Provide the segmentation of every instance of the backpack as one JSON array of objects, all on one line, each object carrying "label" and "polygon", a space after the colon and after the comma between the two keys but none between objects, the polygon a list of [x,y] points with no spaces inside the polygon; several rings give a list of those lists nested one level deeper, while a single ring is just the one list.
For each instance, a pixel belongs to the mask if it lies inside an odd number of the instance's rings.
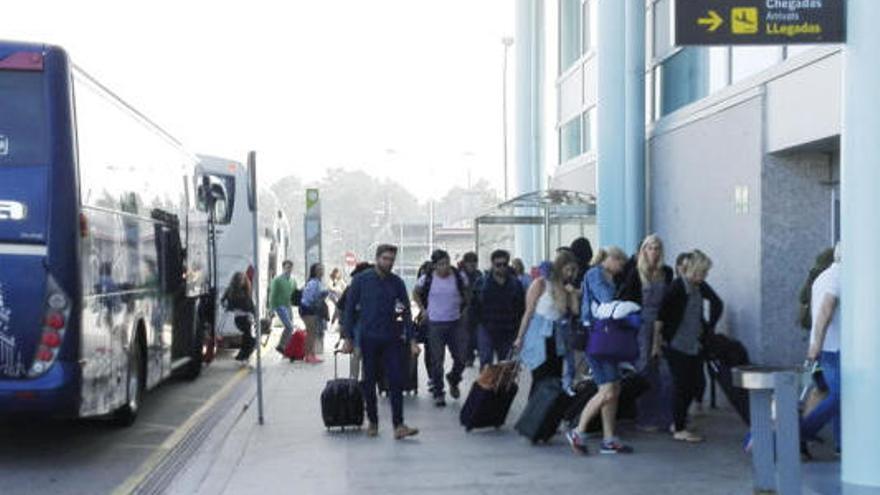
[{"label": "backpack", "polygon": [[[425,276],[425,281],[420,290],[416,291],[416,294],[423,308],[427,311],[428,305],[428,301],[434,274],[434,270],[432,268]],[[467,304],[469,300],[460,272],[457,268],[451,266],[452,273],[455,278],[456,286],[461,299],[461,307],[464,308]]]},{"label": "backpack", "polygon": [[291,294],[291,298],[290,302],[291,306],[297,307],[301,306],[302,302],[303,292],[300,288],[295,288]]},{"label": "backpack", "polygon": [[818,276],[823,272],[830,267],[834,260],[833,249],[829,248],[821,252],[816,258],[813,266],[810,270],[806,279],[799,293],[799,307],[798,322],[802,329],[808,332],[812,330],[812,311],[811,307],[812,293],[812,286]]}]

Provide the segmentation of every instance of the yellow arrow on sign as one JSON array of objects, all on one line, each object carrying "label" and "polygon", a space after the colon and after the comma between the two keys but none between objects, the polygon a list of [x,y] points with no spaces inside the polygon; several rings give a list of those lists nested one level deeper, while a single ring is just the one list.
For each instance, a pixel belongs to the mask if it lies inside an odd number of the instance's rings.
[{"label": "yellow arrow on sign", "polygon": [[708,17],[699,18],[696,22],[700,25],[704,25],[708,26],[708,32],[714,32],[724,23],[724,19],[714,10],[708,10]]}]

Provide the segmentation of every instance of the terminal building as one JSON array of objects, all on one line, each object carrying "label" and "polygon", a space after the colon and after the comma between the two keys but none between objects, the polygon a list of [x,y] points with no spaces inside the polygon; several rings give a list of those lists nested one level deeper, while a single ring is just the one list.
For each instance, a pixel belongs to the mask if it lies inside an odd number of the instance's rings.
[{"label": "terminal building", "polygon": [[[797,324],[799,290],[817,254],[839,240],[839,196],[842,68],[842,46],[675,47],[673,0],[645,0],[644,127],[644,232],[656,232],[665,242],[667,264],[672,264],[677,253],[695,248],[705,251],[715,262],[708,280],[727,303],[721,330],[743,340],[755,362],[780,365],[803,362],[808,336]],[[599,0],[561,0],[547,7],[557,15],[543,17],[548,26],[546,44],[555,43],[557,63],[547,63],[547,80],[555,80],[557,164],[547,164],[551,188],[594,193],[603,200],[597,150],[601,128],[609,116],[600,114],[599,57],[603,40],[612,38],[599,35]],[[622,248],[635,253],[638,241],[630,240]],[[615,160],[606,160],[601,166],[620,167]],[[598,243],[605,244],[600,231]]]}]

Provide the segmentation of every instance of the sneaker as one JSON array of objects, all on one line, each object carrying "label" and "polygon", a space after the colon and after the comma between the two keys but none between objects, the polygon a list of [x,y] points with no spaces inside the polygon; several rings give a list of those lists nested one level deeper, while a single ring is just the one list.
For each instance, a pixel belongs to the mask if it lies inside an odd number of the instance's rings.
[{"label": "sneaker", "polygon": [[378,436],[378,425],[379,424],[370,422],[367,428],[366,433],[367,437],[369,437],[373,438]]},{"label": "sneaker", "polygon": [[573,451],[577,455],[588,455],[588,450],[579,432],[573,429],[566,432],[566,438]]},{"label": "sneaker", "polygon": [[611,440],[609,441],[602,441],[600,449],[600,453],[606,455],[627,454],[634,453],[632,448],[621,443],[617,440]]},{"label": "sneaker", "polygon": [[446,405],[445,397],[441,396],[438,396],[434,398],[434,405],[439,408],[441,407],[445,407]]},{"label": "sneaker", "polygon": [[673,433],[673,440],[680,441],[690,443],[700,443],[704,441],[703,438],[687,430],[682,430]]},{"label": "sneaker", "polygon": [[449,385],[449,393],[452,398],[456,400],[460,398],[460,391],[458,383],[453,383],[448,374],[446,378]]},{"label": "sneaker", "polygon": [[417,435],[420,431],[416,428],[412,428],[404,424],[401,424],[395,428],[394,433],[394,439],[398,440]]}]

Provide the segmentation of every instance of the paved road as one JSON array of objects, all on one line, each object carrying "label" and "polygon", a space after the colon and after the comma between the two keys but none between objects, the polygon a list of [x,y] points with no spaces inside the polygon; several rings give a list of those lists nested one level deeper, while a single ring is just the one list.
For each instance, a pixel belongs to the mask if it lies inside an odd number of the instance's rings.
[{"label": "paved road", "polygon": [[117,427],[105,421],[16,421],[0,423],[0,494],[14,494],[91,495],[109,493],[135,473],[175,430],[226,384],[235,377],[239,370],[229,352],[225,352],[213,363],[204,369],[200,378],[192,382],[173,379],[148,393],[135,426],[127,428]]}]

